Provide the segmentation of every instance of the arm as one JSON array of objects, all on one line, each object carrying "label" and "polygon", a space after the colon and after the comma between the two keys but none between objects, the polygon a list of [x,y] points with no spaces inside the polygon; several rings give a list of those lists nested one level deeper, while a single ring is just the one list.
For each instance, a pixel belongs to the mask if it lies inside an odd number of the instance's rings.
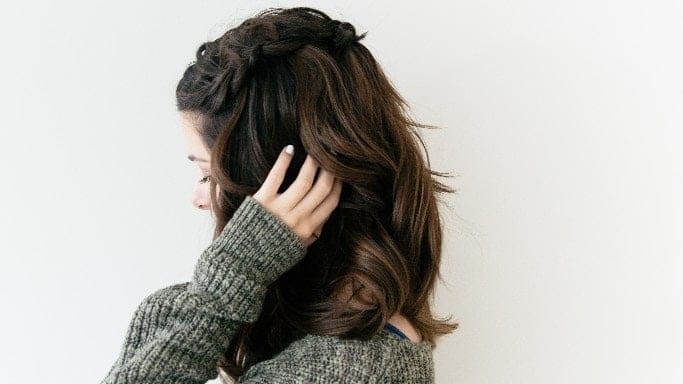
[{"label": "arm", "polygon": [[101,384],[126,383],[184,383],[203,383],[217,377],[216,362],[242,323],[255,321],[259,316],[268,285],[303,258],[306,252],[306,245],[284,222],[264,208],[251,196],[247,196],[219,235],[201,255],[196,265],[191,281],[166,287],[145,298],[136,310],[131,321],[119,356]]}]

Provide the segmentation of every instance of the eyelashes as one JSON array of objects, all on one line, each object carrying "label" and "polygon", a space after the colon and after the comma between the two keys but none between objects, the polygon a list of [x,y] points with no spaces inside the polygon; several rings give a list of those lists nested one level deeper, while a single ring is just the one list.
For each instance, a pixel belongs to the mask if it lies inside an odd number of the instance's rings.
[{"label": "eyelashes", "polygon": [[210,176],[206,176],[204,177],[197,182],[201,184],[207,183],[210,178]]}]

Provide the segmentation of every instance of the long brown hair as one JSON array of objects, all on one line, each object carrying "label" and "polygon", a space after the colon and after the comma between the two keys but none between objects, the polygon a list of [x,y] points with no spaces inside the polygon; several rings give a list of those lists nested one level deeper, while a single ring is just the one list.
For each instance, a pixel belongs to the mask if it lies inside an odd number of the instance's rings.
[{"label": "long brown hair", "polygon": [[293,341],[307,334],[334,335],[344,338],[368,339],[380,331],[384,323],[397,311],[407,318],[434,348],[438,337],[455,331],[459,324],[435,317],[431,308],[436,278],[443,279],[439,271],[443,236],[436,194],[456,191],[434,178],[447,176],[430,169],[423,141],[415,128],[436,128],[410,119],[407,104],[390,82],[368,49],[360,41],[366,34],[357,35],[353,24],[331,19],[327,14],[309,7],[265,9],[214,40],[202,43],[196,53],[196,60],[187,67],[176,89],[178,110],[200,116],[199,132],[211,154],[211,199],[216,222],[215,239],[246,195],[257,192],[284,145],[295,144],[295,154],[280,192],[292,183],[308,153],[344,183],[340,202],[324,226],[321,237],[310,246],[304,259],[269,286],[262,311],[257,321],[242,326],[218,363],[233,379],[243,374],[251,365],[274,356]]}]

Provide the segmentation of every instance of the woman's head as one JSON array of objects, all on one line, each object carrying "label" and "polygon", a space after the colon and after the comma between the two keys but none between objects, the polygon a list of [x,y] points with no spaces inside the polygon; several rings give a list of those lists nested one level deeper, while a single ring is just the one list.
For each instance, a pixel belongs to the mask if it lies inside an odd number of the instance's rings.
[{"label": "woman's head", "polygon": [[[228,31],[218,39],[201,44],[197,52],[197,60],[188,66],[177,88],[177,106],[183,118],[197,128],[207,148],[214,149],[220,135],[234,135],[234,139],[227,140],[232,147],[219,151],[225,156],[232,156],[232,164],[240,164],[229,176],[220,171],[220,165],[216,166],[214,180],[220,185],[225,184],[229,191],[238,196],[253,192],[260,182],[266,167],[283,146],[290,143],[307,145],[303,141],[335,140],[335,137],[321,138],[317,119],[326,118],[329,112],[317,111],[316,99],[327,93],[331,81],[343,88],[343,74],[331,63],[353,42],[362,39],[364,35],[357,36],[353,25],[331,19],[319,11],[308,8],[269,9]],[[298,156],[294,163],[301,166],[302,157]],[[228,210],[235,201],[225,201]],[[234,132],[226,126],[234,125]],[[348,98],[348,92],[339,96]],[[240,120],[230,124],[230,119]],[[249,167],[250,162],[257,167]]]},{"label": "woman's head", "polygon": [[283,146],[291,143],[297,148],[281,190],[285,190],[293,180],[308,153],[344,183],[342,194],[319,239],[309,247],[306,257],[269,287],[260,318],[254,324],[244,324],[220,363],[233,378],[254,363],[273,356],[293,340],[307,334],[368,338],[377,333],[389,317],[398,311],[412,322],[428,342],[453,331],[458,325],[434,317],[430,306],[441,258],[441,227],[436,194],[455,191],[433,178],[444,175],[431,170],[420,149],[422,142],[415,128],[428,127],[410,119],[407,106],[364,44],[352,24],[332,19],[323,12],[310,8],[268,9],[242,22],[215,40],[200,44],[195,61],[186,69],[177,87],[177,107],[184,118],[189,118],[210,157],[210,198],[216,220],[215,236],[217,236],[246,195],[255,193],[263,182]]}]

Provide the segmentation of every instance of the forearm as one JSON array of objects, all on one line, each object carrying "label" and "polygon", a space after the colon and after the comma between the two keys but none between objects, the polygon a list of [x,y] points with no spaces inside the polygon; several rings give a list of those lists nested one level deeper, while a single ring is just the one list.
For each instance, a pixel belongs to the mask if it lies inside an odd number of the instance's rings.
[{"label": "forearm", "polygon": [[145,298],[137,309],[129,326],[121,353],[102,383],[203,383],[217,377],[216,362],[243,322],[254,322],[259,316],[268,285],[304,257],[306,248],[302,241],[277,218],[262,207],[251,196],[247,196],[219,236],[202,253],[196,265],[191,281],[164,288]]}]

